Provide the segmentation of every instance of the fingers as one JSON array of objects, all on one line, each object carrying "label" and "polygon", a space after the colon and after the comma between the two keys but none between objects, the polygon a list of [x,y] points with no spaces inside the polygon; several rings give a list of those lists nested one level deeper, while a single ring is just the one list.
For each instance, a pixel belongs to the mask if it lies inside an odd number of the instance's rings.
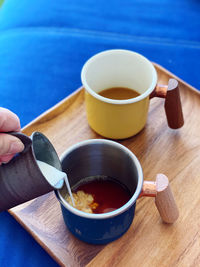
[{"label": "fingers", "polygon": [[10,110],[0,107],[0,132],[18,131],[20,130],[20,121],[17,115],[10,111]]},{"label": "fingers", "polygon": [[17,115],[10,111],[10,110],[0,107],[0,166],[2,162],[3,163],[10,161],[15,154],[20,152],[23,151],[24,147],[23,143],[17,138],[8,134],[7,134],[3,132],[18,131],[20,130],[20,121]]},{"label": "fingers", "polygon": [[11,155],[4,156],[0,156],[0,165],[3,163],[7,163],[8,162],[13,158],[15,154],[11,154]]},{"label": "fingers", "polygon": [[22,142],[17,138],[8,134],[0,133],[0,162],[7,162],[11,159],[13,155],[20,152],[24,150],[24,146]]}]

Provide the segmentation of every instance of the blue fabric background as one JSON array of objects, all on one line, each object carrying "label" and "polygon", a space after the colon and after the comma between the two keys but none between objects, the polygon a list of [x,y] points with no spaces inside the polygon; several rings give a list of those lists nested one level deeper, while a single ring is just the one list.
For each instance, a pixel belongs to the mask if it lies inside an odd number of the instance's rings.
[{"label": "blue fabric background", "polygon": [[[57,1],[39,0],[30,1],[22,0],[6,0],[0,11],[0,106],[8,108],[15,112],[20,117],[21,125],[25,125],[72,92],[81,85],[80,76],[81,67],[90,56],[105,49],[120,48],[133,50],[141,53],[151,60],[160,64],[195,87],[200,89],[200,0],[165,0],[161,1],[155,0],[127,0],[123,1],[115,0],[106,1],[78,0],[61,0]],[[19,267],[42,266],[58,266],[55,262],[7,212],[2,212],[0,216],[0,266]]]}]

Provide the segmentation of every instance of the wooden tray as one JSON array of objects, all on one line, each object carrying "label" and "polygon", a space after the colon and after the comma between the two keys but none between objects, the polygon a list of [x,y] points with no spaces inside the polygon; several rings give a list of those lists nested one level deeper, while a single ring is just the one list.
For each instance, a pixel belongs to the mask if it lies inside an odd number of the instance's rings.
[{"label": "wooden tray", "polygon": [[[9,210],[15,218],[35,239],[61,266],[75,267],[82,266],[128,266],[199,266],[200,262],[200,145],[200,93],[196,90],[160,66],[155,64],[158,74],[160,84],[167,84],[168,78],[173,77],[179,80],[185,120],[185,124],[180,130],[171,130],[167,126],[164,110],[164,100],[156,98],[151,101],[147,125],[143,131],[136,136],[120,142],[134,152],[141,162],[145,179],[154,180],[157,173],[163,173],[168,176],[180,211],[180,216],[177,222],[172,225],[163,224],[156,209],[152,198],[138,199],[137,204],[135,218],[128,232],[121,238],[105,246],[96,246],[83,243],[70,234],[63,221],[59,204],[53,192]],[[30,136],[33,131],[41,131],[51,140],[59,155],[70,146],[82,140],[101,137],[93,132],[89,127],[87,123],[84,105],[84,96],[83,89],[79,89],[74,93],[36,119],[23,129],[23,132]]]}]

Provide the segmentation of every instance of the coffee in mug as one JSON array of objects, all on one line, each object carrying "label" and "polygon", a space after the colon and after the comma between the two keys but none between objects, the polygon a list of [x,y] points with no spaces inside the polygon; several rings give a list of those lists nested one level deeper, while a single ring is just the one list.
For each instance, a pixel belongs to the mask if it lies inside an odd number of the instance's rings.
[{"label": "coffee in mug", "polygon": [[114,99],[119,100],[124,100],[134,98],[140,95],[138,92],[133,89],[128,88],[124,87],[113,87],[111,88],[105,89],[99,92],[98,94],[106,98]]}]

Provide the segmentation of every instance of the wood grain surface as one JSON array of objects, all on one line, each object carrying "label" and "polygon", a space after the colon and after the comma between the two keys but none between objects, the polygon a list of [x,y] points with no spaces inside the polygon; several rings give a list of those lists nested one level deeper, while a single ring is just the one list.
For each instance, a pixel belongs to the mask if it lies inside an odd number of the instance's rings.
[{"label": "wood grain surface", "polygon": [[[168,129],[164,108],[164,99],[154,98],[151,101],[147,124],[144,130],[135,136],[120,142],[131,150],[139,159],[143,168],[145,179],[155,181],[157,173],[164,173],[168,177],[179,209],[180,215],[176,223],[169,225],[163,223],[156,209],[153,198],[140,198],[137,202],[135,218],[128,232],[119,239],[105,246],[96,246],[87,244],[78,240],[70,234],[64,223],[59,205],[53,192],[14,208],[10,212],[17,220],[61,266],[73,267],[86,266],[90,267],[113,266],[119,267],[172,266],[200,266],[200,166],[200,93],[161,67],[155,64],[158,74],[159,84],[168,84],[169,78],[177,78],[179,82],[185,125],[177,130]],[[24,128],[23,132],[29,135],[34,131],[41,131],[48,137],[55,147],[59,155],[72,145],[82,140],[102,137],[92,132],[87,123],[84,104],[84,92],[80,89],[32,122]]]}]

